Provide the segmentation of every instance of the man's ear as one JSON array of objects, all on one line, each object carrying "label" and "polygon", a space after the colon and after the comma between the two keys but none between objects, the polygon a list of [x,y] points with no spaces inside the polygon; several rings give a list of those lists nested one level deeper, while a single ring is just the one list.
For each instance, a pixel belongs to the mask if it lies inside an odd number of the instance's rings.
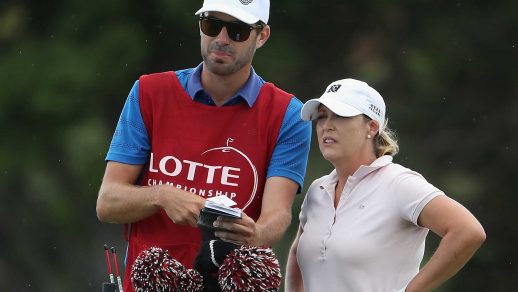
[{"label": "man's ear", "polygon": [[266,26],[260,31],[256,40],[256,48],[260,48],[266,43],[270,36],[270,28],[268,25],[264,25]]}]

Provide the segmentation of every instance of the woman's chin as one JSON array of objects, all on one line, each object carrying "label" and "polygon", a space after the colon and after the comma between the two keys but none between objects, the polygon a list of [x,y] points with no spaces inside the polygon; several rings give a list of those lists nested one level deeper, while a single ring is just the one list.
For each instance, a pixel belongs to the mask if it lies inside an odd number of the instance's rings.
[{"label": "woman's chin", "polygon": [[323,158],[331,162],[335,160],[337,158],[335,153],[330,152],[326,151],[322,153]]}]

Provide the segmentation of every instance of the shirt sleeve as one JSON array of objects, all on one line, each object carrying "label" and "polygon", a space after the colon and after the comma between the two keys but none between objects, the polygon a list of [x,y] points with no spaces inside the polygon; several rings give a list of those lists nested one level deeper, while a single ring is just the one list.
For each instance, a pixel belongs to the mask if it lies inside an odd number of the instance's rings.
[{"label": "shirt sleeve", "polygon": [[397,181],[396,192],[400,213],[403,219],[411,222],[416,225],[418,225],[418,219],[421,212],[429,201],[440,195],[444,195],[443,192],[431,184],[423,177],[418,172],[409,171],[400,175]]},{"label": "shirt sleeve", "polygon": [[145,164],[149,158],[150,148],[150,144],[148,134],[143,121],[141,114],[139,102],[139,81],[137,80],[133,86],[126,100],[115,131],[106,157],[106,161],[114,161],[129,164]]},{"label": "shirt sleeve", "polygon": [[303,121],[300,117],[300,112],[303,104],[297,98],[293,97],[290,102],[286,111],[268,169],[267,178],[277,176],[289,178],[299,185],[298,194],[302,190],[310,146],[311,134],[311,122]]}]

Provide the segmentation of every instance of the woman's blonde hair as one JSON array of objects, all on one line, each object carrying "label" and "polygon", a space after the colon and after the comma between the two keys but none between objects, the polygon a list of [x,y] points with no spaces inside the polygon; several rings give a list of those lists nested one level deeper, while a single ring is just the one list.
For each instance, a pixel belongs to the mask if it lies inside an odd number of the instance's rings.
[{"label": "woman's blonde hair", "polygon": [[374,140],[376,157],[380,157],[386,155],[395,156],[399,152],[399,148],[397,139],[396,134],[392,129],[388,128],[388,119],[386,119],[384,128],[380,130],[380,132],[376,135]]},{"label": "woman's blonde hair", "polygon": [[[388,119],[386,119],[383,129],[380,129],[379,133],[375,136],[374,141],[374,145],[376,157],[380,157],[386,155],[395,156],[399,152],[399,148],[395,131],[389,128],[388,127]],[[369,116],[363,115],[367,120],[372,120]]]}]

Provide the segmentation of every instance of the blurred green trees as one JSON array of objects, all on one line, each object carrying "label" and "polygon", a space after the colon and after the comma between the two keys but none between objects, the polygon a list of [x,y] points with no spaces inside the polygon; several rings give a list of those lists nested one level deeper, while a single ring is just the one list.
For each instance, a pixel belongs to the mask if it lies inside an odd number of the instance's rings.
[{"label": "blurred green trees", "polygon": [[[505,0],[460,2],[408,1],[311,1],[277,0],[272,2],[270,22],[272,34],[268,44],[257,52],[254,67],[262,77],[293,93],[303,101],[318,96],[332,80],[349,77],[365,80],[380,91],[386,100],[390,124],[399,134],[401,151],[395,160],[422,173],[430,181],[470,209],[481,220],[489,239],[464,269],[440,291],[518,291],[518,246],[516,181],[518,109],[518,2]],[[105,242],[124,252],[125,245],[121,226],[98,223],[95,213],[95,203],[105,164],[104,158],[123,103],[132,84],[141,74],[196,66],[200,61],[197,19],[193,14],[203,1],[156,0],[152,1],[79,1],[75,0],[13,1],[0,2],[0,120],[1,126],[0,160],[0,291],[100,291],[100,283],[107,280],[102,246]],[[305,185],[331,170],[331,165],[321,159],[316,143],[312,150]],[[295,202],[293,223],[285,239],[274,248],[283,264],[297,225],[302,193]],[[437,239],[431,233],[428,253],[433,252]]]}]

